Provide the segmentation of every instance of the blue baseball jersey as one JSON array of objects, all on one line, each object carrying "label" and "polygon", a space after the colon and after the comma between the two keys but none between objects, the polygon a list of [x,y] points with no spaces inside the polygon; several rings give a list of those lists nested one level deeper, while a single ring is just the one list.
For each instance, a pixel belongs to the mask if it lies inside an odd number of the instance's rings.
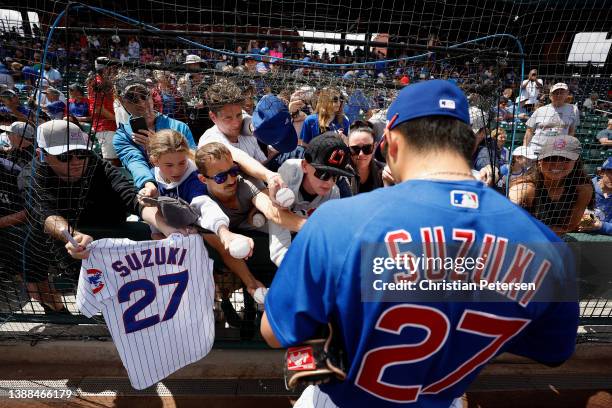
[{"label": "blue baseball jersey", "polygon": [[[395,186],[324,204],[310,218],[291,245],[274,279],[266,298],[266,315],[276,337],[285,348],[315,337],[321,325],[333,321],[343,342],[348,361],[347,380],[320,386],[320,390],[339,407],[387,407],[410,406],[448,408],[455,397],[461,396],[486,362],[502,352],[510,352],[550,364],[561,363],[570,357],[575,347],[579,309],[575,298],[555,301],[555,292],[565,288],[575,293],[576,278],[571,256],[565,245],[552,231],[501,195],[477,181],[440,181],[410,180]],[[390,301],[368,291],[369,280],[367,248],[374,244],[387,250],[390,257],[402,252],[410,241],[439,256],[444,251],[456,258],[474,253],[483,261],[468,274],[453,276],[458,270],[417,266],[410,278],[418,285],[414,292],[407,291],[402,301]],[[460,280],[465,283],[484,281],[527,284],[528,289],[496,289],[490,295],[494,298],[484,302],[481,290],[466,291],[461,301],[410,301],[426,290],[417,284]]]}]

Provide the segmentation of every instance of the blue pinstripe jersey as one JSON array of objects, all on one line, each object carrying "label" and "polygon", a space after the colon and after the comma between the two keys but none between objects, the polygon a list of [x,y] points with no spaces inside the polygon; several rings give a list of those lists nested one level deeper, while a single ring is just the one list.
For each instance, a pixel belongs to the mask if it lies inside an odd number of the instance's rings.
[{"label": "blue pinstripe jersey", "polygon": [[92,243],[89,258],[83,261],[78,285],[77,306],[89,318],[101,310],[133,387],[137,389],[144,389],[154,384],[181,368],[206,356],[211,349],[214,339],[214,283],[212,275],[212,262],[199,235],[182,236],[173,235],[163,240],[135,242],[127,239],[101,239]]}]

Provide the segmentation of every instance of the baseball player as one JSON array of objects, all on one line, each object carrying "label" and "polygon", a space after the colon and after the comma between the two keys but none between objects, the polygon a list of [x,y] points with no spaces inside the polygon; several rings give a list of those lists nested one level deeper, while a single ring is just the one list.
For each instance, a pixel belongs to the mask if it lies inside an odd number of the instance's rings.
[{"label": "baseball player", "polygon": [[77,293],[77,306],[85,316],[91,317],[101,310],[133,387],[137,389],[147,388],[179,369],[204,357],[211,349],[214,339],[214,283],[212,275],[213,264],[199,235],[184,236],[174,234],[164,240],[135,242],[128,239],[104,239],[93,242],[90,246],[90,255],[82,264]]},{"label": "baseball player", "polygon": [[[469,123],[468,102],[461,90],[449,81],[432,80],[405,87],[388,109],[384,152],[397,185],[341,200],[333,200],[319,207],[296,237],[277,272],[267,296],[260,332],[271,347],[286,347],[299,345],[313,338],[322,326],[332,322],[346,354],[346,379],[308,388],[295,407],[449,407],[467,388],[487,362],[502,352],[512,352],[552,366],[562,363],[572,355],[577,333],[578,303],[569,296],[558,303],[542,297],[554,288],[574,293],[576,278],[565,246],[551,230],[481,182],[472,178],[469,164],[475,141]],[[482,263],[463,275],[452,268],[435,271],[424,267],[405,267],[406,273],[393,273],[393,268],[387,267],[380,276],[396,282],[413,281],[417,290],[405,290],[400,301],[387,301],[386,294],[367,284],[373,276],[372,260],[364,250],[376,243],[392,257],[399,254],[407,255],[406,247],[447,252],[456,263],[466,253],[477,254]],[[471,290],[463,292],[461,302],[443,300],[459,292],[444,292],[428,301],[411,301],[423,298],[427,284],[452,282],[464,278],[464,282],[481,281],[495,283],[520,281],[532,289],[487,292],[493,301],[482,301],[485,291]]]}]

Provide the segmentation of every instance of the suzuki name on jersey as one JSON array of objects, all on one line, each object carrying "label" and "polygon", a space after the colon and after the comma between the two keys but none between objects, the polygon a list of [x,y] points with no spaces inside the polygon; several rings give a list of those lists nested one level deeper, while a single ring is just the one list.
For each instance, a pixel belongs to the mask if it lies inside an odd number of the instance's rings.
[{"label": "suzuki name on jersey", "polygon": [[112,268],[123,277],[127,276],[133,271],[137,271],[143,268],[152,267],[158,265],[173,265],[182,266],[187,254],[187,249],[183,248],[167,247],[157,247],[153,249],[148,248],[137,252],[129,253],[119,260],[115,261],[111,264]]},{"label": "suzuki name on jersey", "polygon": [[[482,242],[476,243],[477,232],[471,229],[452,228],[451,233],[452,241],[447,242],[444,226],[420,227],[420,240],[414,241],[411,233],[403,229],[388,232],[385,237],[386,248],[389,257],[407,265],[406,272],[398,272],[394,274],[394,282],[417,282],[424,280],[435,282],[471,282],[481,285],[485,282],[491,283],[496,292],[513,301],[518,301],[521,306],[527,306],[541,286],[552,264],[550,260],[543,258],[537,263],[533,262],[537,257],[534,250],[522,244],[510,245],[508,238],[485,233],[478,236],[482,236]],[[478,252],[473,268],[468,268],[462,263],[454,262],[454,266],[446,267],[444,262],[415,262],[418,257],[415,253],[406,250],[405,244],[416,243],[422,246],[426,259],[445,259],[450,253],[448,246],[452,243],[458,246],[457,253],[452,255],[457,259],[466,259],[474,251]],[[522,291],[518,289],[526,287],[530,290]]]}]

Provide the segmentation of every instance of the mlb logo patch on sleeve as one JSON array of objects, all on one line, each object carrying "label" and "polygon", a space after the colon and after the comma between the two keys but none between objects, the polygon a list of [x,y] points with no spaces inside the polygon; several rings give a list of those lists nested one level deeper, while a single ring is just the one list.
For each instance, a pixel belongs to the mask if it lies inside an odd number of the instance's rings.
[{"label": "mlb logo patch on sleeve", "polygon": [[477,193],[467,191],[459,190],[452,190],[450,193],[450,204],[457,207],[475,209],[479,208],[479,201]]}]

